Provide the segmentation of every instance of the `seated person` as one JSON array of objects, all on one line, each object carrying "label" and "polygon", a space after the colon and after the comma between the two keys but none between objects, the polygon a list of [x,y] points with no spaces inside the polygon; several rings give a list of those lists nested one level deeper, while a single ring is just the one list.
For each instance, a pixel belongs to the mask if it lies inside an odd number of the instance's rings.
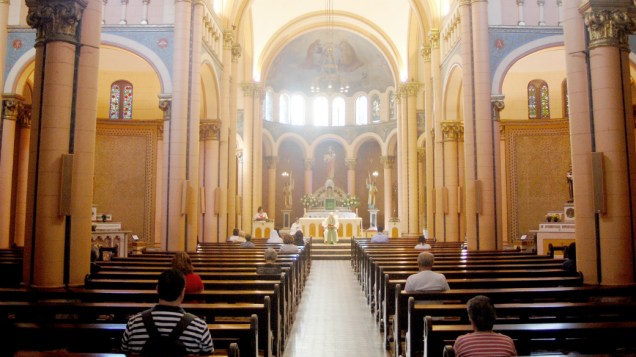
[{"label": "seated person", "polygon": [[424,235],[420,235],[418,239],[418,243],[419,244],[415,245],[414,249],[419,250],[429,250],[431,249],[431,245],[427,243],[426,244],[426,239]]},{"label": "seated person", "polygon": [[238,228],[234,228],[233,231],[232,236],[230,236],[227,240],[227,242],[234,243],[238,243],[245,242],[245,240],[240,234],[240,232]]},{"label": "seated person", "polygon": [[295,235],[296,232],[301,231],[302,226],[300,224],[298,219],[295,219],[297,220],[293,223],[292,224],[290,228],[289,234],[294,235]]},{"label": "seated person", "polygon": [[378,230],[376,234],[371,238],[370,243],[388,243],[389,239],[388,237],[384,232],[384,227],[382,226],[378,226]]},{"label": "seated person", "polygon": [[194,273],[193,265],[189,256],[186,252],[176,252],[173,258],[172,263],[172,268],[180,271],[184,276],[186,280],[186,294],[199,293],[204,290],[204,285],[201,278],[198,274]]},{"label": "seated person", "polygon": [[417,262],[419,267],[419,272],[408,277],[404,289],[410,292],[433,291],[444,291],[450,289],[447,281],[444,275],[439,273],[433,272],[432,269],[434,261],[434,255],[429,252],[421,252],[418,256]]},{"label": "seated person", "polygon": [[279,248],[279,253],[298,253],[298,248],[294,243],[294,238],[289,234],[284,234],[282,239],[284,244]]},{"label": "seated person", "polygon": [[565,248],[564,252],[564,256],[565,260],[563,264],[563,269],[568,272],[575,272],[577,271],[576,262],[576,244],[573,242]]},{"label": "seated person", "polygon": [[264,212],[263,208],[259,206],[257,210],[257,212],[253,219],[256,221],[266,221],[268,220],[268,216],[266,212]]},{"label": "seated person", "polygon": [[157,347],[159,336],[167,337],[176,329],[182,333],[177,333],[177,337],[185,348],[184,355],[195,355],[199,354],[210,355],[214,351],[212,339],[206,322],[199,318],[186,312],[180,307],[185,295],[185,278],[182,273],[175,269],[168,269],[159,276],[157,287],[159,303],[152,308],[134,315],[129,319],[121,341],[121,350],[126,353],[149,355],[156,355],[156,351],[149,351],[153,346]]},{"label": "seated person", "polygon": [[256,270],[257,274],[281,274],[282,270],[281,267],[275,264],[277,259],[277,254],[275,250],[271,248],[267,248],[264,252],[265,265],[258,266]]},{"label": "seated person", "polygon": [[246,234],[245,237],[245,242],[240,243],[240,247],[245,248],[253,248],[255,247],[255,243],[251,241],[252,237],[251,238],[251,234]]},{"label": "seated person", "polygon": [[304,238],[303,234],[301,230],[297,230],[294,234],[294,244],[297,246],[304,246],[305,244]]},{"label": "seated person", "polygon": [[479,295],[470,299],[467,303],[468,316],[474,332],[463,335],[458,337],[454,344],[455,355],[458,357],[477,356],[516,356],[517,354],[513,340],[509,337],[499,333],[493,332],[493,326],[496,319],[495,309],[487,296]]},{"label": "seated person", "polygon": [[266,243],[283,243],[283,241],[281,237],[279,236],[278,229],[275,229],[270,232],[270,236]]}]

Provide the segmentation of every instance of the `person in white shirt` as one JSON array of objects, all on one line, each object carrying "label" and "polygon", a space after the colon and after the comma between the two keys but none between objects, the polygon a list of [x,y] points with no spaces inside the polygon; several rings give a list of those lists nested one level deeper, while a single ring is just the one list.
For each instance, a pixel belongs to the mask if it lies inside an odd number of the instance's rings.
[{"label": "person in white shirt", "polygon": [[429,250],[431,249],[431,245],[427,243],[426,244],[426,239],[424,235],[420,235],[418,239],[418,243],[414,248],[414,249],[419,250]]},{"label": "person in white shirt", "polygon": [[434,261],[434,255],[429,252],[421,252],[418,256],[418,260],[419,272],[408,277],[404,289],[409,292],[434,291],[445,291],[450,289],[446,277],[442,274],[431,271]]},{"label": "person in white shirt", "polygon": [[279,236],[278,231],[275,229],[270,232],[270,236],[266,243],[283,243],[283,239]]},{"label": "person in white shirt", "polygon": [[254,220],[257,221],[266,221],[268,220],[268,216],[266,212],[264,212],[263,208],[259,206],[256,215],[254,216]]},{"label": "person in white shirt", "polygon": [[240,243],[245,242],[245,239],[241,236],[238,228],[234,228],[233,231],[233,235],[228,238],[227,241],[227,242],[236,243]]}]

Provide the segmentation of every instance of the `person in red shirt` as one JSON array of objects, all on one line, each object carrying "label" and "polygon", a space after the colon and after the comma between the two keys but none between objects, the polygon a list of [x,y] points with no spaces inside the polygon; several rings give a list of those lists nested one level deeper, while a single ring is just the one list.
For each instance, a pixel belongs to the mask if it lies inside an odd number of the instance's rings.
[{"label": "person in red shirt", "polygon": [[186,252],[177,252],[174,256],[172,262],[172,267],[177,270],[178,270],[184,274],[186,280],[186,284],[185,289],[186,294],[201,293],[204,289],[204,285],[201,278],[198,274],[194,273],[194,269],[191,260],[189,256]]}]

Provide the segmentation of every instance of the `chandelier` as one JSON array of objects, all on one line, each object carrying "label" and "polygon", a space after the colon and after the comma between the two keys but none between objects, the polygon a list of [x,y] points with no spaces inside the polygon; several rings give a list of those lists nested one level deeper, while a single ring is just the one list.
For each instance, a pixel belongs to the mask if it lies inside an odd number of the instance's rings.
[{"label": "chandelier", "polygon": [[310,89],[311,93],[319,93],[324,92],[331,93],[336,92],[345,93],[349,93],[349,84],[340,76],[333,34],[333,0],[326,0],[326,9],[325,13],[327,25],[327,37],[322,48],[318,75],[313,78],[311,84]]}]

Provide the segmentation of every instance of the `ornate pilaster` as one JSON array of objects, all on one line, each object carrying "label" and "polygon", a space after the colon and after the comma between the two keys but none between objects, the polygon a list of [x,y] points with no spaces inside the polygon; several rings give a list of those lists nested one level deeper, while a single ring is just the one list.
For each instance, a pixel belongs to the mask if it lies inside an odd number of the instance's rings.
[{"label": "ornate pilaster", "polygon": [[500,121],[500,112],[505,108],[505,104],[504,99],[505,99],[505,95],[492,95],[491,97],[491,101],[493,112],[493,120],[498,121]]},{"label": "ornate pilaster", "polygon": [[233,43],[231,50],[232,58],[232,62],[234,63],[238,63],[238,61],[241,56],[242,52],[242,48],[240,44],[238,43]]},{"label": "ornate pilaster", "polygon": [[232,31],[224,31],[223,34],[223,48],[226,50],[231,50],[233,46],[234,35]]},{"label": "ornate pilaster", "polygon": [[12,94],[8,95],[3,95],[3,106],[2,119],[5,120],[18,121],[20,114],[23,110],[23,104],[22,97],[15,95]]},{"label": "ornate pilaster", "polygon": [[78,28],[83,12],[87,5],[87,1],[83,0],[49,0],[45,1],[39,0],[26,0],[26,4],[29,8],[27,16],[27,24],[33,28],[37,29],[36,46],[53,41],[63,41],[75,44],[78,44]]},{"label": "ornate pilaster", "polygon": [[164,118],[165,120],[169,120],[170,115],[171,103],[172,99],[171,95],[167,94],[159,94],[158,96],[159,100],[158,105],[159,109],[163,111],[164,113]]},{"label": "ornate pilaster", "polygon": [[397,92],[399,93],[398,98],[401,97],[409,97],[416,96],[421,86],[422,85],[418,82],[410,81],[412,82],[407,82],[400,85]]},{"label": "ornate pilaster", "polygon": [[314,159],[305,159],[304,164],[304,166],[305,170],[311,170],[313,169]]},{"label": "ornate pilaster", "polygon": [[636,31],[636,9],[617,9],[593,8],[584,13],[584,21],[590,36],[590,49],[605,46],[617,47],[623,50],[629,50],[628,36]]},{"label": "ornate pilaster", "polygon": [[355,158],[347,158],[345,161],[346,166],[348,170],[355,170],[357,162],[357,159]]},{"label": "ornate pilaster", "polygon": [[438,49],[440,45],[440,33],[439,29],[431,29],[428,35],[430,43],[430,47],[433,49]]},{"label": "ornate pilaster", "polygon": [[263,95],[264,93],[263,87],[260,83],[252,82],[244,82],[240,84],[243,91],[245,97],[259,97]]},{"label": "ornate pilaster", "polygon": [[383,166],[384,169],[392,169],[395,163],[395,156],[381,156],[380,158],[380,162]]},{"label": "ornate pilaster", "polygon": [[200,123],[200,129],[199,131],[200,141],[219,140],[219,135],[221,126],[221,122],[218,118],[213,120],[202,120]]},{"label": "ornate pilaster", "polygon": [[443,141],[458,141],[461,135],[462,140],[463,138],[464,127],[462,121],[443,121],[439,124],[441,124],[441,129],[443,136]]},{"label": "ornate pilaster", "polygon": [[430,62],[431,60],[431,46],[427,45],[423,45],[421,49],[421,55],[423,58],[424,62]]}]

